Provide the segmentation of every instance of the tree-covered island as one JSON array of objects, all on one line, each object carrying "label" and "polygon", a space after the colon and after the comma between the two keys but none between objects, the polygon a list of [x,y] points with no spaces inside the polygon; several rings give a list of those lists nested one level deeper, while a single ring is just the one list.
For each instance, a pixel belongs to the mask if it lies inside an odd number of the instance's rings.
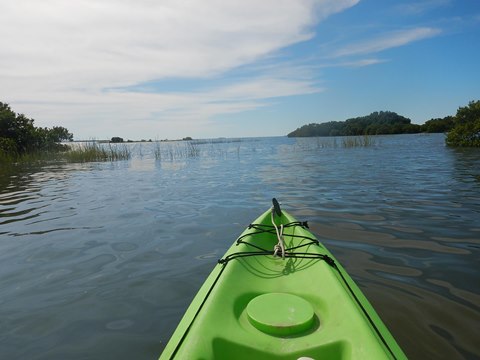
[{"label": "tree-covered island", "polygon": [[347,136],[370,135],[400,134],[411,133],[446,131],[451,125],[446,119],[431,119],[424,125],[412,124],[410,119],[390,111],[380,111],[371,113],[370,115],[348,119],[344,121],[333,121],[322,123],[314,123],[303,126],[288,134],[289,137],[333,136]]},{"label": "tree-covered island", "polygon": [[480,147],[480,101],[471,101],[468,106],[459,108],[455,116],[447,116],[443,118],[437,118],[428,120],[422,125],[412,124],[410,119],[390,111],[384,111],[374,112],[369,115],[365,116],[348,119],[344,121],[331,121],[323,123],[313,123],[303,126],[288,134],[288,137],[305,137],[338,136],[379,135],[393,134],[426,133],[447,133],[446,144],[450,146]]}]

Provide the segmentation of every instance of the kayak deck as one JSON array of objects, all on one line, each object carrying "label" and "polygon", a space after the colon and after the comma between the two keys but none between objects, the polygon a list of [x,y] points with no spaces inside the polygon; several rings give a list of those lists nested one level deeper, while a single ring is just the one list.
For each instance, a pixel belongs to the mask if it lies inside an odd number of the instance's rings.
[{"label": "kayak deck", "polygon": [[159,359],[299,359],[303,357],[307,359],[402,359],[406,357],[372,307],[353,281],[331,254],[306,228],[306,224],[298,222],[284,210],[280,216],[275,215],[275,224],[284,224],[283,235],[286,250],[285,258],[272,256],[273,250],[278,241],[275,229],[272,225],[271,212],[267,211],[247,228],[219,262],[195,297]]}]

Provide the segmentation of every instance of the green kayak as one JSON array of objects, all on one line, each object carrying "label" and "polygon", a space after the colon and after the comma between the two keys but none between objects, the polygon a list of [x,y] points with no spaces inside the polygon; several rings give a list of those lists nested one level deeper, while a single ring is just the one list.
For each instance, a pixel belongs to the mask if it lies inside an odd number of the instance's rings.
[{"label": "green kayak", "polygon": [[253,222],[241,235],[215,267],[195,297],[160,357],[161,360],[168,359],[206,360],[213,359],[261,359],[310,360],[331,359],[406,359],[405,355],[368,301],[344,269],[332,255],[308,230],[308,224],[297,220],[281,209],[277,201],[273,198],[274,206]]}]

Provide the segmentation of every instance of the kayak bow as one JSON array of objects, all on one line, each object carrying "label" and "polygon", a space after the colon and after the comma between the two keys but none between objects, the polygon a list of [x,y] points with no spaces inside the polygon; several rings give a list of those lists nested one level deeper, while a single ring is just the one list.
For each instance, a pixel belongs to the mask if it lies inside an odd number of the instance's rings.
[{"label": "kayak bow", "polygon": [[406,359],[405,355],[362,292],[330,252],[309,232],[307,223],[298,221],[281,208],[275,199],[274,206],[250,224],[215,267],[195,297],[159,359],[227,359],[231,360],[244,359],[295,359]]}]

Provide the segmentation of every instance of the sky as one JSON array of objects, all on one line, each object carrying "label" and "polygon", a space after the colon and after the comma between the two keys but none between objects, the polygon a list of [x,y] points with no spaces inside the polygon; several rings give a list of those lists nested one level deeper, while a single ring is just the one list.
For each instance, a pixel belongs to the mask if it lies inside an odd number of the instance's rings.
[{"label": "sky", "polygon": [[114,136],[135,140],[144,139],[212,138],[221,137],[283,136],[305,124],[344,120],[378,111],[394,111],[420,125],[430,119],[455,114],[458,108],[480,98],[480,0],[131,0],[0,0],[0,102],[8,103],[13,110],[35,120],[35,125],[44,127],[63,126],[73,133],[75,139],[109,139]]}]

